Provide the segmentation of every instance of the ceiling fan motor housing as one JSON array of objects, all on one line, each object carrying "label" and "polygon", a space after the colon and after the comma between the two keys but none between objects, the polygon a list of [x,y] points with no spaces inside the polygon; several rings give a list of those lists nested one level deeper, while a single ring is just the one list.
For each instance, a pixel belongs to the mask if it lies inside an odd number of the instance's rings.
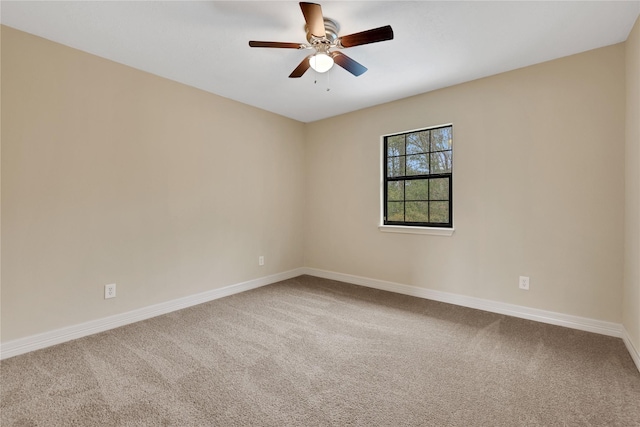
[{"label": "ceiling fan motor housing", "polygon": [[311,34],[309,30],[308,26],[305,25],[306,37],[308,42],[312,45],[324,44],[331,45],[335,43],[338,38],[339,27],[338,23],[334,20],[329,18],[324,17],[325,37],[321,38],[316,37]]}]

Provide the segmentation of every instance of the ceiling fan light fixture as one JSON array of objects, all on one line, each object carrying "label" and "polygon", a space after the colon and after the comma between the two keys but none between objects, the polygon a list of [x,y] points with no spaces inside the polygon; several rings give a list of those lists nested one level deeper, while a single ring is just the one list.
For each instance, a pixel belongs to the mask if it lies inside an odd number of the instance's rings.
[{"label": "ceiling fan light fixture", "polygon": [[326,72],[331,69],[334,64],[334,61],[332,57],[323,52],[319,52],[309,58],[309,63],[312,69],[313,69],[317,72],[322,73]]},{"label": "ceiling fan light fixture", "polygon": [[301,78],[309,68],[319,73],[324,73],[328,71],[336,64],[355,76],[360,76],[368,69],[343,53],[334,49],[341,49],[385,41],[394,39],[393,31],[390,25],[385,26],[338,37],[339,25],[335,20],[323,16],[322,10],[319,4],[307,2],[300,2],[299,4],[306,23],[305,28],[308,44],[285,42],[261,41],[249,41],[249,47],[260,48],[309,49],[313,52],[302,60],[289,76],[289,78]]}]

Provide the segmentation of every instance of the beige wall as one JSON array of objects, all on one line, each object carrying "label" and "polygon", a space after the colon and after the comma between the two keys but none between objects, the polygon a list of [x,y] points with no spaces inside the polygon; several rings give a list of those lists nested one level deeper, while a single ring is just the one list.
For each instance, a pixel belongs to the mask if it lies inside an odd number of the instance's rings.
[{"label": "beige wall", "polygon": [[[613,322],[621,322],[624,199],[625,45],[619,44],[313,123],[306,127],[306,152],[307,188],[305,266]],[[382,233],[378,230],[380,202],[380,135],[446,123],[454,124],[454,235],[450,237]],[[518,290],[518,275],[531,276],[531,291]]]},{"label": "beige wall", "polygon": [[[638,226],[638,187],[638,62],[638,23],[628,42],[305,125],[4,27],[2,31],[2,198],[2,342],[301,267],[312,267],[625,324],[637,347],[639,341]],[[450,122],[454,123],[455,234],[451,237],[390,234],[379,232],[380,135]],[[118,298],[102,300],[103,285],[117,282]],[[529,293],[516,288],[519,274],[532,277]],[[625,149],[635,151],[635,157],[627,157],[626,211],[625,203]],[[267,265],[258,268],[256,257],[265,254]]]},{"label": "beige wall", "polygon": [[[303,124],[142,72],[2,26],[2,342],[7,341],[300,267],[303,263]],[[103,285],[117,282],[117,299],[103,300]],[[257,256],[266,256],[266,266],[258,267]]]},{"label": "beige wall", "polygon": [[623,308],[623,324],[636,350],[640,352],[640,19],[639,17],[626,43],[626,81],[627,87],[626,110],[626,142],[625,165],[626,174],[625,237],[624,293]]},{"label": "beige wall", "polygon": [[1,245],[2,239],[2,203],[1,199],[2,178],[1,180],[2,172],[1,162],[2,154],[1,156],[2,138],[2,122],[1,118],[2,102],[2,80],[1,75],[2,65],[1,67],[2,61],[1,49],[2,43],[2,31],[0,31],[0,341],[1,343],[2,317],[2,280],[1,282],[2,274],[2,243]]}]

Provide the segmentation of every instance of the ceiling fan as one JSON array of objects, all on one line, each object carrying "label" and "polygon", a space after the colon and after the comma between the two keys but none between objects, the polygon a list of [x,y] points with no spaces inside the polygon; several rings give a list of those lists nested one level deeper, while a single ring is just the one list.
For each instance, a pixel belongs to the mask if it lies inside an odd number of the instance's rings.
[{"label": "ceiling fan", "polygon": [[313,49],[315,52],[306,57],[288,77],[293,78],[300,78],[310,67],[320,73],[328,71],[335,63],[354,75],[358,76],[366,72],[367,68],[341,52],[330,49],[336,48],[340,49],[389,40],[393,40],[393,30],[389,25],[340,37],[338,35],[339,27],[336,21],[323,16],[320,4],[304,2],[299,2],[306,23],[307,43],[297,43],[262,41],[249,41],[249,47],[270,48],[305,49]]}]

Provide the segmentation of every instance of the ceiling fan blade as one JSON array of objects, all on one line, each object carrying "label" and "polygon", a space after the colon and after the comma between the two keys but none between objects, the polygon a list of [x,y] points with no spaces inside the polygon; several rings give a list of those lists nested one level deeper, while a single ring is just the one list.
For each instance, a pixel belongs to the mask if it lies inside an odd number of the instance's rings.
[{"label": "ceiling fan blade", "polygon": [[377,28],[349,35],[343,36],[338,39],[338,46],[345,48],[389,40],[392,40],[394,36],[391,26],[387,25],[387,26]]},{"label": "ceiling fan blade", "polygon": [[321,8],[319,4],[304,2],[300,2],[300,6],[306,22],[308,30],[310,34],[316,37],[326,37],[326,32],[324,24],[324,19]]},{"label": "ceiling fan blade", "polygon": [[304,45],[297,43],[280,42],[260,41],[249,41],[249,47],[268,48],[283,48],[300,49],[304,47]]},{"label": "ceiling fan blade", "polygon": [[335,63],[351,73],[356,76],[359,76],[368,70],[362,65],[341,52],[332,52],[331,55]]},{"label": "ceiling fan blade", "polygon": [[310,67],[310,64],[309,59],[310,59],[312,55],[310,55],[305,58],[289,76],[289,78],[298,78],[302,76]]}]

